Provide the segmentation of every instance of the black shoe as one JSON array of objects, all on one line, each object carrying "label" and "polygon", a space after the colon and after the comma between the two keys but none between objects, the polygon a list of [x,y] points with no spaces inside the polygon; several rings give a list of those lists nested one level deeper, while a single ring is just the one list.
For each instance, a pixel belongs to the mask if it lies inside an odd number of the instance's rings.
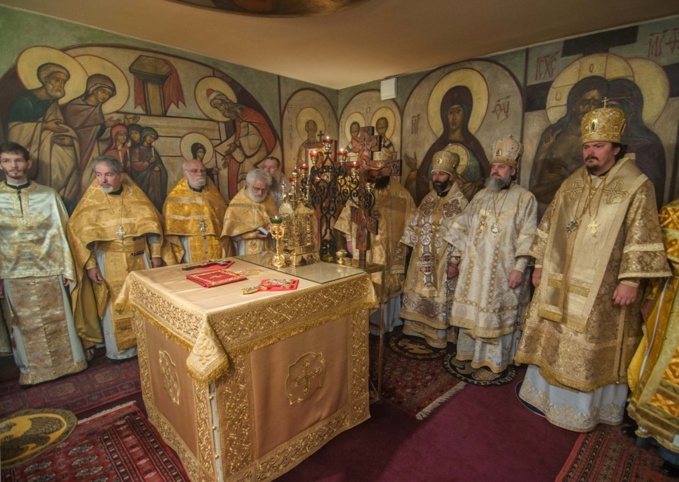
[{"label": "black shoe", "polygon": [[679,478],[679,467],[669,462],[665,461],[660,469],[660,471],[663,475],[674,478]]},{"label": "black shoe", "polygon": [[635,425],[629,425],[623,426],[620,430],[622,434],[628,437],[632,438],[636,438],[636,434],[635,432],[638,427],[635,423]]}]

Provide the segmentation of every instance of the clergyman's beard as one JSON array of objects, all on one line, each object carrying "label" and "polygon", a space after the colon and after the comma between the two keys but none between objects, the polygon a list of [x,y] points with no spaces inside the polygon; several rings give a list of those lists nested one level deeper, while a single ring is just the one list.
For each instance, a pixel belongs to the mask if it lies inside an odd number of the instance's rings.
[{"label": "clergyman's beard", "polygon": [[249,187],[248,186],[247,193],[248,197],[253,201],[259,203],[263,202],[266,198],[266,194],[262,195],[258,195],[252,191],[253,190]]},{"label": "clergyman's beard", "polygon": [[493,192],[497,192],[509,185],[511,181],[511,178],[494,177],[492,175],[486,179],[485,186],[489,191]]},{"label": "clergyman's beard", "polygon": [[192,182],[189,182],[189,184],[192,189],[199,190],[203,188],[206,184],[207,180],[205,176],[195,178]]},{"label": "clergyman's beard", "polygon": [[379,190],[385,188],[389,185],[390,181],[390,176],[383,176],[381,177],[377,177],[374,182],[374,187]]},{"label": "clergyman's beard", "polygon": [[448,191],[451,185],[451,182],[452,181],[448,180],[444,182],[433,182],[434,189],[435,189],[438,194],[441,194]]},{"label": "clergyman's beard", "polygon": [[109,185],[104,186],[103,184],[101,187],[100,185],[101,190],[106,194],[109,194],[113,192],[114,191],[113,186]]},{"label": "clergyman's beard", "polygon": [[[594,174],[597,168],[596,166],[585,166],[589,174]],[[593,155],[591,155],[587,157],[584,162],[586,163],[587,161],[591,159],[599,161],[599,158]]]}]

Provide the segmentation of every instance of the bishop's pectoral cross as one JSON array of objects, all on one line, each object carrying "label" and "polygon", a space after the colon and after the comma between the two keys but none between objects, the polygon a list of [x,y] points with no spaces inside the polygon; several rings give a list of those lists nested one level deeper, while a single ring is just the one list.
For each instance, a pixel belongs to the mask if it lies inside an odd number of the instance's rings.
[{"label": "bishop's pectoral cross", "polygon": [[378,231],[378,217],[373,214],[370,214],[368,210],[352,206],[351,209],[351,221],[357,225],[356,242],[355,248],[359,250],[359,267],[364,269],[366,265],[366,251],[370,249],[370,233],[376,235]]},{"label": "bishop's pectoral cross", "polygon": [[199,228],[203,241],[203,260],[207,260],[209,257],[209,250],[207,238],[206,234],[208,226],[204,218],[202,218],[199,224]]},{"label": "bishop's pectoral cross", "polygon": [[125,237],[126,233],[122,225],[119,225],[117,230],[116,233],[116,234],[120,241],[123,241]]}]

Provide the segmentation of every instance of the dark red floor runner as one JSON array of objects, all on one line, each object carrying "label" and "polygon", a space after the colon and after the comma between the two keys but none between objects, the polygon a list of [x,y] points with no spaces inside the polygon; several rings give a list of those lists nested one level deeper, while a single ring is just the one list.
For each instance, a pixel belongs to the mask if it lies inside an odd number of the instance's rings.
[{"label": "dark red floor runner", "polygon": [[119,404],[127,400],[140,400],[141,388],[137,358],[114,364],[103,356],[93,358],[88,368],[82,372],[53,381],[24,388],[20,387],[16,379],[0,382],[0,418],[16,411],[29,408],[59,408],[71,411],[81,418],[86,417],[104,408]]}]

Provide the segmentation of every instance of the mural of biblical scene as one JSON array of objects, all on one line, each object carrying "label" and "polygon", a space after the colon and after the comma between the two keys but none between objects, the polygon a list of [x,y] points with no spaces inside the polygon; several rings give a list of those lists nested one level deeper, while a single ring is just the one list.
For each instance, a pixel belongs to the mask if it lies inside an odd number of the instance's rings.
[{"label": "mural of biblical scene", "polygon": [[382,151],[384,156],[395,159],[399,159],[400,137],[400,112],[396,103],[392,100],[382,101],[378,90],[369,90],[355,95],[344,108],[340,120],[340,135],[339,142],[341,147],[347,150],[349,160],[365,164],[371,160],[375,151]]},{"label": "mural of biblical scene", "polygon": [[457,64],[439,69],[426,76],[413,91],[404,109],[403,154],[406,187],[412,190],[413,183],[417,203],[431,190],[431,164],[434,154],[451,144],[461,159],[457,170],[460,177],[460,186],[468,200],[482,188],[489,173],[489,155],[493,142],[497,139],[510,134],[520,138],[523,103],[520,86],[509,71],[496,63],[479,60]]},{"label": "mural of biblical scene", "polygon": [[228,200],[236,194],[248,171],[268,155],[280,155],[280,143],[267,115],[249,92],[228,76],[208,66],[183,58],[125,47],[87,45],[60,50],[42,46],[29,47],[19,54],[15,64],[5,72],[0,81],[0,111],[4,138],[26,146],[34,162],[30,177],[57,190],[71,211],[83,193],[94,180],[89,164],[93,157],[105,154],[119,159],[128,175],[135,181],[160,211],[169,188],[182,176],[181,163],[188,159],[199,159],[208,166],[223,196]]},{"label": "mural of biblical scene", "polygon": [[387,106],[383,106],[376,109],[371,117],[370,125],[373,127],[375,133],[378,137],[378,148],[382,153],[383,160],[395,160],[400,159],[400,139],[401,123],[400,114],[397,104],[392,101],[387,101]]},{"label": "mural of biblical scene", "polygon": [[627,152],[635,154],[638,167],[646,174],[656,187],[657,205],[661,206],[666,190],[665,181],[668,176],[666,159],[672,155],[665,152],[662,140],[653,129],[668,104],[670,81],[663,68],[656,63],[646,59],[626,59],[610,53],[600,53],[581,57],[565,66],[556,76],[550,87],[545,103],[545,110],[549,123],[542,131],[533,156],[529,185],[539,203],[540,217],[544,212],[562,182],[583,164],[580,129],[580,124],[584,115],[594,109],[605,105],[619,107],[626,113],[627,125],[623,132],[622,143],[627,145]]},{"label": "mural of biblical scene", "polygon": [[311,149],[322,150],[321,135],[329,135],[336,140],[338,136],[337,115],[331,104],[323,94],[311,89],[305,89],[297,92],[289,99],[284,108],[282,126],[282,134],[284,141],[284,172],[289,176],[295,166],[305,163],[310,166],[309,153]]}]

